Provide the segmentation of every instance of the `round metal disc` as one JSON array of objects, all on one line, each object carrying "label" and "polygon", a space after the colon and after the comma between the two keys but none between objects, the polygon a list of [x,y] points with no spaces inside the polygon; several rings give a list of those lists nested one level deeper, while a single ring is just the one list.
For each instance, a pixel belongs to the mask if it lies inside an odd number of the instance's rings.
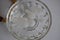
[{"label": "round metal disc", "polygon": [[7,17],[7,22],[6,22],[8,30],[10,31],[8,32],[12,32],[11,33],[16,39],[21,40],[37,40],[42,38],[46,35],[50,28],[51,24],[52,20],[51,22],[52,18],[51,20],[51,15],[50,11],[46,5],[42,2],[37,0],[23,0],[19,2],[18,0],[15,4],[14,3],[8,12]]}]

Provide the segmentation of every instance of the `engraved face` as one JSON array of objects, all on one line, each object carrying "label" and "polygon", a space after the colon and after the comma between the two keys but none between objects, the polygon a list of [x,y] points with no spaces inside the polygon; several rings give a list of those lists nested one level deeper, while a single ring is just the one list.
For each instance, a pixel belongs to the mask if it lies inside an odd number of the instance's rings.
[{"label": "engraved face", "polygon": [[[50,27],[50,24],[51,24],[51,15],[50,15],[50,12],[49,9],[46,7],[46,5],[42,3],[41,1],[37,1],[37,0],[32,1],[34,0],[22,1],[17,3],[16,5],[13,6],[13,8],[11,8],[11,10],[10,10],[11,11],[9,16],[8,19],[7,18],[8,22],[7,22],[8,29],[13,34],[14,37],[19,40],[36,40],[42,38],[48,31]],[[12,11],[11,10],[12,10]]]}]

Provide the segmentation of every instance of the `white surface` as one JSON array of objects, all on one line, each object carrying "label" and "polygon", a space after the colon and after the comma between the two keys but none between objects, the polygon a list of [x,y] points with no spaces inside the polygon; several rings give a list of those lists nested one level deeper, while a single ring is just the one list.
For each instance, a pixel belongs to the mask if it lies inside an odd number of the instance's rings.
[{"label": "white surface", "polygon": [[[48,33],[42,40],[60,40],[60,0],[42,0],[49,8],[51,12],[52,16],[52,25],[50,31]],[[1,23],[0,24],[0,40],[15,40],[8,31],[5,24]],[[5,17],[7,13],[8,9],[7,7],[8,3],[6,1],[8,0],[0,0],[0,6],[1,4],[0,9],[2,11],[2,15]],[[2,8],[2,6],[3,6],[3,7]]]}]

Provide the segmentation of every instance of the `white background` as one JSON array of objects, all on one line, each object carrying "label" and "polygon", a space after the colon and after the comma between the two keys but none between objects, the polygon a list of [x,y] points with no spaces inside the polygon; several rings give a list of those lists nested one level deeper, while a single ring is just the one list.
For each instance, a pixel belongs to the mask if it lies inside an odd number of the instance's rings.
[{"label": "white background", "polygon": [[[42,1],[48,6],[51,12],[52,16],[52,25],[50,31],[48,33],[42,40],[60,40],[60,0],[40,0]],[[8,31],[5,24],[1,23],[0,24],[0,40],[15,40]],[[0,15],[3,15],[1,16],[5,17],[9,8],[8,9],[10,2],[7,0],[0,0],[0,13],[1,11]],[[2,13],[3,14],[1,14],[1,13]]]}]

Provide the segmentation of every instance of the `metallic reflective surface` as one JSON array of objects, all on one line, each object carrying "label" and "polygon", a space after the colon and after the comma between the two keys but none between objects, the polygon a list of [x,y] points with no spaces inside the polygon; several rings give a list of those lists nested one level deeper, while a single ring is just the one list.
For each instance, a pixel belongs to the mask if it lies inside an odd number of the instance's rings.
[{"label": "metallic reflective surface", "polygon": [[20,2],[16,2],[10,9],[7,16],[7,27],[8,29],[16,39],[21,40],[19,39],[24,40],[37,40],[42,38],[46,35],[50,28],[51,24],[52,20],[51,22],[52,18],[51,20],[51,14],[49,9],[48,8],[43,2],[35,0],[31,1],[33,0],[27,0],[29,1],[25,0],[24,2],[24,0]]},{"label": "metallic reflective surface", "polygon": [[[52,25],[47,35],[43,38],[40,40],[60,40],[60,0],[40,0],[43,2],[48,6],[51,12],[52,16]],[[0,23],[0,40],[16,40],[9,32],[6,27],[7,26],[3,24],[5,23]],[[1,16],[7,17],[6,16],[7,12],[9,9],[9,6],[8,6],[10,3],[5,0],[0,0],[0,6],[1,4],[0,8],[0,12],[1,10],[3,12]],[[9,4],[7,4],[7,3],[8,3]],[[7,9],[7,8],[8,8],[8,9]]]}]

